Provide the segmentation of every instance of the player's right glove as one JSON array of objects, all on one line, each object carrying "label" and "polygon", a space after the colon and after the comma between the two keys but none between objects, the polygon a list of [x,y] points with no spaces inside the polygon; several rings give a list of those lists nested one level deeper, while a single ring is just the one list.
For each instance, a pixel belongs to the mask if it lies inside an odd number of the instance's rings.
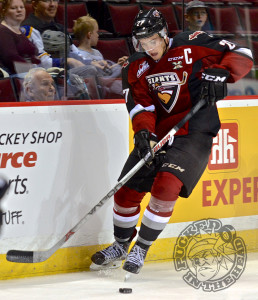
[{"label": "player's right glove", "polygon": [[201,97],[207,100],[207,101],[210,105],[214,105],[218,100],[220,100],[224,99],[227,95],[227,83],[226,85],[227,80],[230,75],[229,71],[228,71],[224,69],[215,68],[211,69],[206,69],[202,74],[201,93]]},{"label": "player's right glove", "polygon": [[145,157],[145,162],[148,167],[153,167],[153,165],[155,166],[159,164],[163,161],[166,154],[165,150],[157,152],[155,156],[152,150],[152,148],[157,144],[158,140],[156,136],[145,129],[138,131],[134,136],[134,142],[135,146],[138,151],[138,154],[141,159]]}]

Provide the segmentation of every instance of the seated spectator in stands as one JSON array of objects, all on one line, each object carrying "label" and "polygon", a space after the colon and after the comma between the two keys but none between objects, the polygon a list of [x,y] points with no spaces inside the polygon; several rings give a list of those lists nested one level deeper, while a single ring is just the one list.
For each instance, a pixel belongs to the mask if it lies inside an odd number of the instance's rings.
[{"label": "seated spectator in stands", "polygon": [[[26,36],[36,45],[39,51],[39,57],[41,60],[41,66],[45,68],[56,67],[64,67],[64,61],[63,57],[64,55],[65,41],[64,28],[62,24],[55,22],[55,17],[57,10],[58,4],[58,0],[33,0],[32,4],[34,12],[29,15],[27,19],[23,21],[23,31]],[[67,62],[69,68],[84,66],[81,62],[72,58],[68,58]],[[68,35],[68,50],[70,43],[71,39]],[[53,44],[58,45],[58,47],[53,48]],[[52,44],[50,38],[54,39],[53,40]],[[42,35],[46,37],[42,39]]]},{"label": "seated spectator in stands", "polygon": [[10,75],[16,73],[15,63],[30,63],[30,67],[34,64],[36,65],[40,63],[38,56],[38,51],[35,45],[27,39],[25,35],[21,33],[20,26],[25,17],[25,9],[24,0],[4,0],[2,3],[2,21],[0,25],[0,38],[1,42],[0,47],[0,67],[6,70]]},{"label": "seated spectator in stands", "polygon": [[55,84],[53,79],[51,75],[43,68],[38,67],[40,68],[34,68],[30,70],[29,71],[26,75],[23,82],[24,99],[28,102],[33,101],[51,101],[55,100],[55,92],[56,94]]},{"label": "seated spectator in stands", "polygon": [[[191,31],[204,31],[208,29],[207,25],[206,22],[208,17],[206,8],[208,7],[203,3],[204,2],[193,0],[195,1],[190,1],[186,6],[185,20],[186,20],[188,26],[187,26],[186,30]],[[206,26],[207,28],[205,28],[205,24]]]},{"label": "seated spectator in stands", "polygon": [[72,53],[70,53],[70,57],[72,57],[82,61],[83,62],[90,60],[97,63],[98,71],[100,76],[121,77],[121,67],[128,57],[126,56],[120,57],[116,63],[109,60],[105,60],[102,54],[98,50],[93,48],[97,45],[99,36],[98,31],[99,29],[97,21],[89,15],[80,17],[76,20],[73,29],[74,35],[76,39],[77,39],[79,43],[78,48],[73,45],[72,49]]},{"label": "seated spectator in stands", "polygon": [[28,25],[33,27],[38,30],[41,34],[46,30],[60,31],[64,32],[64,28],[62,24],[55,22],[55,16],[57,11],[58,5],[59,0],[32,0],[33,11],[23,23],[23,25]]}]

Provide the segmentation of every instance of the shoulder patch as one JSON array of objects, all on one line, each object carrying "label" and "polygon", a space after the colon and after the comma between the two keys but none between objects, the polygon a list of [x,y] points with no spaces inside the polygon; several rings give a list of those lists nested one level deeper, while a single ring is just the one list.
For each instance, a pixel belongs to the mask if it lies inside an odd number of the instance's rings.
[{"label": "shoulder patch", "polygon": [[144,72],[150,68],[150,66],[147,61],[145,61],[139,65],[139,68],[137,72],[137,78],[139,78]]},{"label": "shoulder patch", "polygon": [[122,68],[126,68],[129,64],[128,60],[126,60],[122,66]]},{"label": "shoulder patch", "polygon": [[198,35],[205,33],[204,31],[195,31],[195,32],[189,35],[189,40],[192,40],[198,37]]}]

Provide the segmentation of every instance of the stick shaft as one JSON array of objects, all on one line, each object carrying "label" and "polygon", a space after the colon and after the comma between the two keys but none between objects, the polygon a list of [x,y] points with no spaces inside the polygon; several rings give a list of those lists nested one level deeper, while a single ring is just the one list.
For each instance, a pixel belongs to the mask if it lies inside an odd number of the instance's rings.
[{"label": "stick shaft", "polygon": [[[80,220],[72,229],[68,232],[53,246],[50,249],[42,251],[30,251],[14,250],[10,250],[7,252],[6,259],[9,261],[21,263],[33,263],[42,262],[46,260],[62,246],[84,223],[114,195],[144,164],[147,159],[146,157],[140,160],[111,190]],[[166,136],[165,136],[154,146],[153,151],[155,153],[162,148],[189,119],[207,102],[203,99],[198,102],[180,122],[170,130]]]}]

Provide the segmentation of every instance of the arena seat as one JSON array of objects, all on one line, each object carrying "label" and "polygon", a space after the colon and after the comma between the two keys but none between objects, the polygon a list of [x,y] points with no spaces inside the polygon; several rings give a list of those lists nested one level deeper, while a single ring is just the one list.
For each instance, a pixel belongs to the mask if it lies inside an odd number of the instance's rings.
[{"label": "arena seat", "polygon": [[182,14],[183,12],[182,5],[173,5],[175,12],[175,16],[176,16],[179,29],[182,29]]},{"label": "arena seat", "polygon": [[[164,4],[182,5],[182,0],[164,0],[163,3]],[[224,4],[219,1],[205,0],[201,1],[208,5],[222,5]],[[189,0],[188,0],[184,2],[185,4],[185,5],[189,2],[191,1]]]},{"label": "arena seat", "polygon": [[26,14],[26,18],[25,16],[26,19],[33,11],[33,8],[31,3],[25,3]]},{"label": "arena seat", "polygon": [[213,28],[214,33],[227,34],[227,33],[234,34],[238,34],[242,32],[243,30],[237,12],[236,8],[232,6],[228,7],[209,7],[208,10],[209,17]]},{"label": "arena seat", "polygon": [[123,56],[129,56],[130,54],[129,47],[125,38],[110,38],[106,39],[99,39],[96,47],[102,54],[104,58],[110,60],[116,63],[118,59]]},{"label": "arena seat", "polygon": [[227,5],[239,5],[243,6],[242,5],[246,6],[248,5],[252,5],[251,0],[219,0],[222,4]]},{"label": "arena seat", "polygon": [[178,5],[176,4],[181,5],[182,4],[182,0],[163,0],[163,4],[169,4]]},{"label": "arena seat", "polygon": [[[88,11],[85,3],[84,2],[82,3],[67,3],[67,22],[68,32],[72,32],[73,31],[74,21],[78,18],[82,16],[84,16],[88,14]],[[64,25],[65,7],[65,5],[63,4],[59,4],[58,7],[56,15],[56,22],[57,22]]]},{"label": "arena seat", "polygon": [[7,77],[8,78],[1,78],[0,81],[0,102],[14,102],[18,101],[18,100],[14,86],[14,84],[11,78]]},{"label": "arena seat", "polygon": [[237,7],[238,11],[242,24],[243,28],[246,32],[248,34],[258,35],[258,8],[241,7]]},{"label": "arena seat", "polygon": [[107,3],[107,6],[110,17],[110,20],[113,28],[113,32],[118,36],[130,36],[132,32],[132,28],[135,16],[137,15],[140,10],[140,6],[137,4],[113,4]]}]

